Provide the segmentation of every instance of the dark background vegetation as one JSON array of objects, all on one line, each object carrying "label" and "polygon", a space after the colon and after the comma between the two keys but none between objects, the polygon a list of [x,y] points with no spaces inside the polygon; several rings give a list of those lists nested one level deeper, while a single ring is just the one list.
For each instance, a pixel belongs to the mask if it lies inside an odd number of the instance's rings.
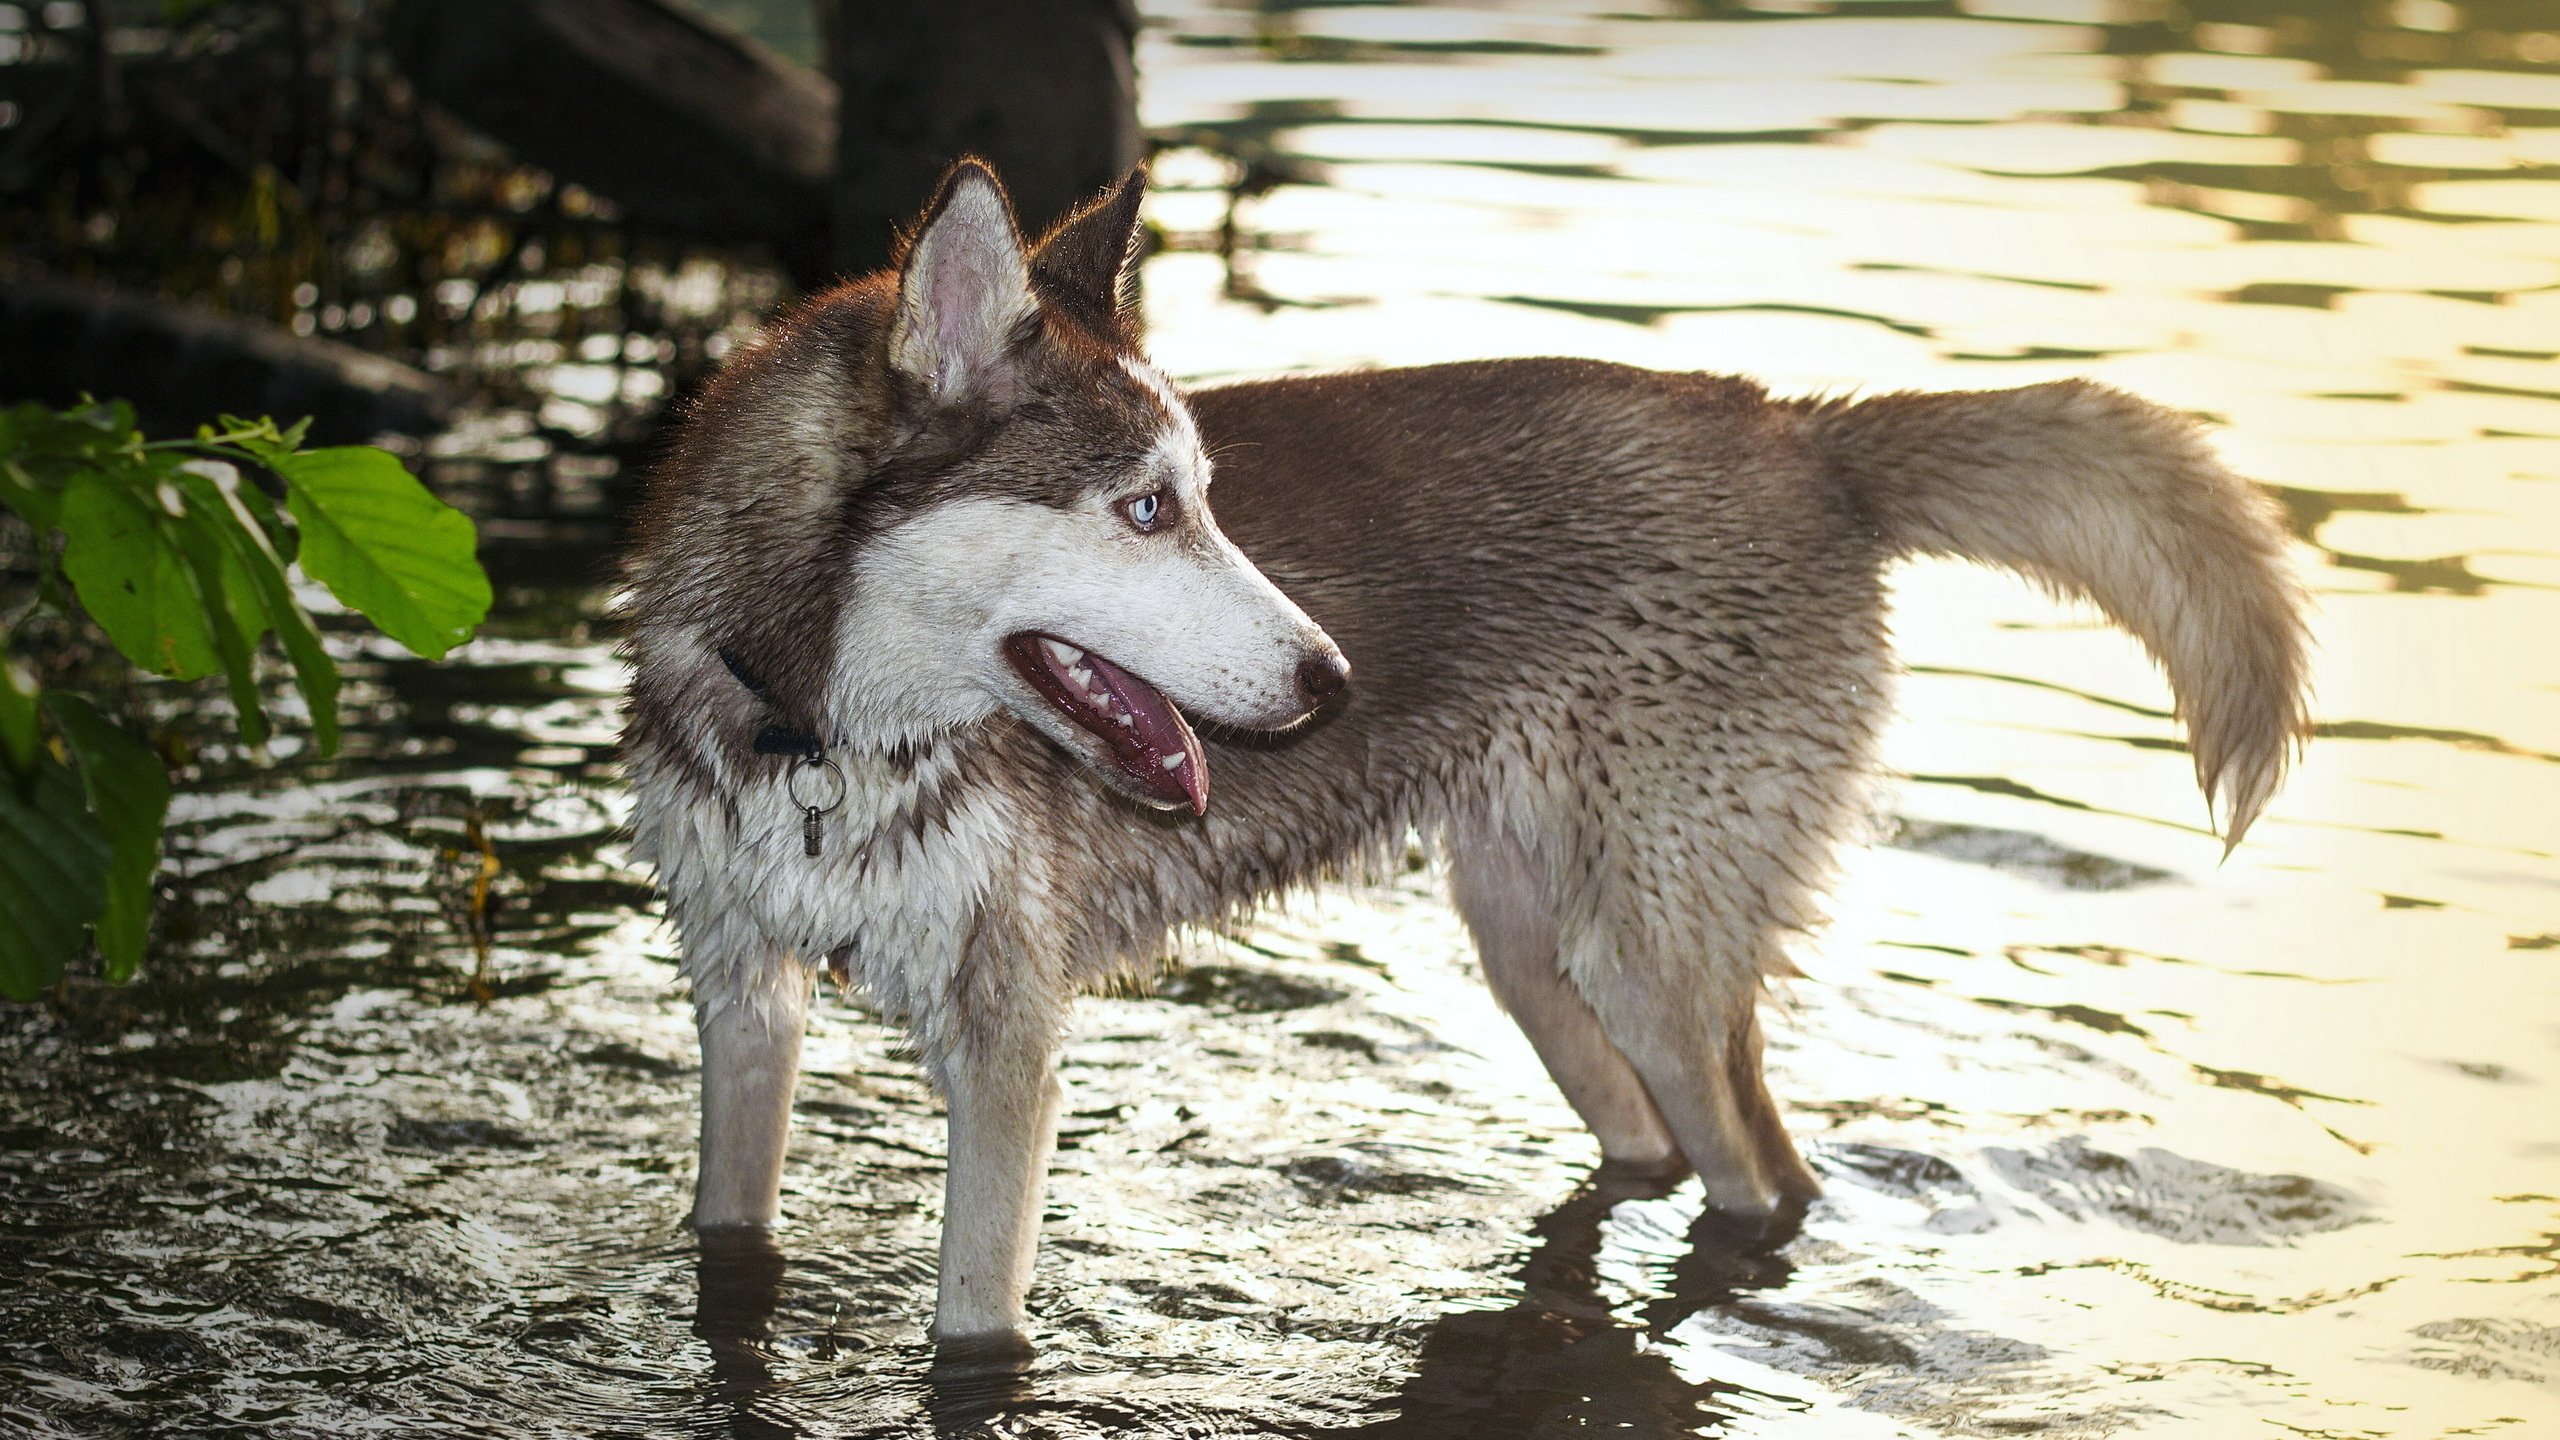
[{"label": "dark background vegetation", "polygon": [[[43,0],[0,7],[0,394],[65,403],[83,391],[131,396],[154,423],[186,427],[217,409],[316,412],[324,439],[435,431],[461,406],[526,409],[580,449],[636,441],[665,397],[681,392],[782,295],[874,267],[950,157],[971,149],[997,159],[1031,224],[1053,216],[1140,159],[1130,49],[1138,17],[1124,0],[688,5],[629,0]],[[591,401],[575,425],[545,423],[541,366],[560,357],[613,360],[654,377]],[[734,23],[741,20],[802,53],[791,56]]]}]

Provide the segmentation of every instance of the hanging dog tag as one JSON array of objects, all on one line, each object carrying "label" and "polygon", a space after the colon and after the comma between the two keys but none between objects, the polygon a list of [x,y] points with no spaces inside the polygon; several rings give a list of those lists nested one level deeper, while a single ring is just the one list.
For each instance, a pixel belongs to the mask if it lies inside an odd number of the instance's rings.
[{"label": "hanging dog tag", "polygon": [[[840,806],[846,797],[846,781],[838,767],[820,751],[813,751],[794,764],[787,773],[786,788],[791,802],[802,811],[802,833],[804,854],[813,859],[822,853],[823,817]],[[831,795],[823,806],[802,795],[803,774],[821,769],[833,783]]]}]

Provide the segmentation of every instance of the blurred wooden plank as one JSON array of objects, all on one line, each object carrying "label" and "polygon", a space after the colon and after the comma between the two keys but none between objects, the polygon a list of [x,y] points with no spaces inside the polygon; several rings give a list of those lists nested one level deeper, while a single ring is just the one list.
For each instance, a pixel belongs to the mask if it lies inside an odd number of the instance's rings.
[{"label": "blurred wooden plank", "polygon": [[33,399],[58,406],[76,402],[82,394],[133,401],[147,431],[159,435],[184,434],[222,414],[271,415],[283,423],[311,415],[314,437],[326,443],[362,442],[385,432],[425,435],[442,428],[451,401],[443,383],[417,370],[336,342],[301,337],[273,324],[123,290],[19,274],[0,274],[0,404]]},{"label": "blurred wooden plank", "polygon": [[426,97],[555,176],[606,197],[633,226],[711,241],[771,244],[797,273],[824,268],[835,140],[836,87],[823,76],[680,5],[658,0],[396,0],[385,29],[395,57]]},{"label": "blurred wooden plank", "polygon": [[884,263],[897,227],[910,221],[951,159],[973,152],[994,162],[1032,233],[1115,180],[1143,156],[1131,49],[1139,20],[1132,0],[834,0],[826,18],[832,65],[852,99],[839,110],[838,84],[672,0],[394,0],[386,29],[395,56],[426,96],[536,165],[609,199],[633,226],[717,242],[770,244],[805,287]]}]

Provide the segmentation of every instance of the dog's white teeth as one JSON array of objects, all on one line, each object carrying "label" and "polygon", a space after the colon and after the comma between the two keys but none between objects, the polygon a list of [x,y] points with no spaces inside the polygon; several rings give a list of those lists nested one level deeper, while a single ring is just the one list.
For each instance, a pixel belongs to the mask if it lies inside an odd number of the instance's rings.
[{"label": "dog's white teeth", "polygon": [[1134,727],[1134,716],[1124,711],[1116,714],[1117,723],[1124,727]]},{"label": "dog's white teeth", "polygon": [[1170,771],[1180,769],[1188,760],[1187,752],[1176,752],[1163,757],[1160,763],[1163,769]]},{"label": "dog's white teeth", "polygon": [[1084,652],[1057,639],[1044,637],[1041,643],[1053,659],[1062,666],[1075,666],[1084,659]]},{"label": "dog's white teeth", "polygon": [[1067,671],[1068,676],[1080,688],[1091,688],[1093,680],[1091,669],[1076,665],[1070,665]]}]

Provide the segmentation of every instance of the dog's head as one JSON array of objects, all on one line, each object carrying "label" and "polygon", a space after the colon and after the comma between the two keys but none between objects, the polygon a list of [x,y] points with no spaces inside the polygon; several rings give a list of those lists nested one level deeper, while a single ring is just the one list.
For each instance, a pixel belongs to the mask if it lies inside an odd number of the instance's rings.
[{"label": "dog's head", "polygon": [[[782,451],[809,479],[754,501],[669,500],[654,519],[644,552],[683,550],[687,523],[722,526],[728,566],[768,576],[762,617],[752,596],[693,607],[733,612],[706,625],[716,641],[787,677],[814,647],[789,635],[789,614],[832,619],[833,663],[776,700],[815,728],[878,740],[925,738],[1008,711],[1038,728],[1123,793],[1150,806],[1206,813],[1206,760],[1186,716],[1266,732],[1295,726],[1346,683],[1349,668],[1329,638],[1221,534],[1211,510],[1210,464],[1183,398],[1140,352],[1125,306],[1142,181],[1136,174],[1026,247],[1001,186],[985,165],[966,159],[950,169],[891,272],[847,287],[782,325],[706,394],[676,469],[735,469],[749,447]],[[814,553],[826,562],[780,562],[762,552]],[[670,595],[686,583],[671,566],[655,582]],[[823,606],[794,592],[813,585],[833,592]]]}]

